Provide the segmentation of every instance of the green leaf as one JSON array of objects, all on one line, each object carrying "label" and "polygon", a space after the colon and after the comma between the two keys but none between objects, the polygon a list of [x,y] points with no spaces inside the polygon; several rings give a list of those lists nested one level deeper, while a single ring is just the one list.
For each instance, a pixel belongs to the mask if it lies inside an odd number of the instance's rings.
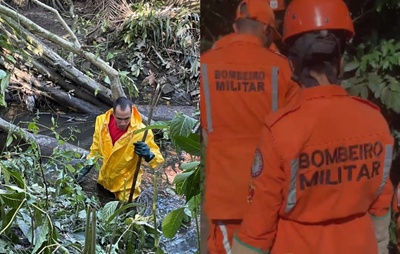
[{"label": "green leaf", "polygon": [[389,62],[393,65],[398,65],[398,56],[397,55],[393,55],[389,57]]},{"label": "green leaf", "polygon": [[187,178],[193,174],[195,172],[193,171],[189,171],[187,172],[183,172],[179,174],[176,175],[173,181],[173,184],[178,184],[182,183],[187,180]]},{"label": "green leaf", "polygon": [[349,93],[354,96],[358,96],[360,93],[363,86],[358,85],[354,85],[348,89]]},{"label": "green leaf", "polygon": [[106,61],[108,61],[113,58],[114,58],[114,57],[113,53],[109,52],[106,57]]},{"label": "green leaf", "polygon": [[14,170],[10,170],[9,173],[10,173],[10,177],[13,179],[16,184],[20,189],[19,190],[15,189],[19,192],[26,192],[22,189],[25,189],[26,186],[24,181],[21,175],[18,171]]},{"label": "green leaf", "polygon": [[193,210],[198,209],[201,202],[201,196],[202,195],[198,194],[194,196],[186,203],[188,204],[188,208],[192,211],[195,211]]},{"label": "green leaf", "polygon": [[188,136],[191,132],[197,121],[197,120],[188,116],[184,115],[180,112],[175,118],[171,120],[170,125],[170,135],[173,136]]},{"label": "green leaf", "polygon": [[25,197],[25,193],[2,193],[0,196],[1,199],[4,203],[12,208],[16,208],[19,207],[19,206],[24,199]]},{"label": "green leaf", "polygon": [[351,87],[352,85],[352,84],[348,78],[347,80],[343,80],[340,84],[344,89],[347,89]]},{"label": "green leaf", "polygon": [[3,70],[0,69],[0,79],[4,79],[6,77],[7,73]]},{"label": "green leaf", "polygon": [[107,224],[109,223],[117,216],[123,211],[129,208],[137,206],[139,207],[143,207],[145,206],[137,203],[129,203],[125,205],[115,211],[108,219],[105,223]]},{"label": "green leaf", "polygon": [[390,97],[391,93],[388,87],[386,85],[382,90],[380,98],[381,98],[382,103],[386,106],[390,108],[391,104],[390,106]]},{"label": "green leaf", "polygon": [[36,134],[39,132],[39,128],[34,122],[30,122],[28,125],[28,130],[32,131],[35,135]]},{"label": "green leaf", "polygon": [[392,99],[392,109],[397,113],[399,113],[400,111],[400,93],[396,92]]},{"label": "green leaf", "polygon": [[[34,244],[34,242],[32,242],[32,229],[30,225],[25,221],[21,219],[18,219],[17,222],[19,228],[22,232],[26,239],[32,244]],[[40,224],[35,221],[36,225],[40,225]],[[34,238],[33,240],[35,240]]]},{"label": "green leaf", "polygon": [[5,77],[1,79],[0,86],[0,105],[6,107],[7,105],[5,101],[5,92],[9,84],[10,78],[11,78],[11,74],[9,72]]},{"label": "green leaf", "polygon": [[347,72],[352,71],[356,69],[360,66],[360,63],[356,60],[353,61],[345,65],[344,70],[344,72]]},{"label": "green leaf", "polygon": [[200,194],[200,168],[197,168],[192,175],[188,177],[186,189],[184,193],[186,200],[187,201],[188,201],[194,196]]},{"label": "green leaf", "polygon": [[190,170],[195,168],[200,165],[200,162],[198,161],[194,161],[196,162],[190,162],[181,164],[179,167],[180,169],[185,170]]},{"label": "green leaf", "polygon": [[379,88],[382,82],[382,80],[380,76],[375,72],[371,72],[367,74],[367,85],[369,89],[373,92],[376,92]]},{"label": "green leaf", "polygon": [[196,156],[200,156],[201,152],[200,138],[199,134],[195,134],[193,133],[188,136],[189,137],[183,136],[173,136],[172,138],[175,142],[178,147],[190,154]]},{"label": "green leaf", "polygon": [[161,248],[158,248],[156,252],[156,254],[165,254]]},{"label": "green leaf", "polygon": [[107,76],[104,77],[104,82],[109,85],[111,84],[110,78]]},{"label": "green leaf", "polygon": [[396,82],[390,82],[389,85],[389,87],[391,91],[400,92],[400,83]]},{"label": "green leaf", "polygon": [[182,220],[184,216],[184,207],[181,207],[169,213],[164,219],[162,223],[162,231],[165,237],[168,238],[173,238],[182,224]]},{"label": "green leaf", "polygon": [[[2,227],[0,231],[3,232],[8,230],[13,223],[13,220],[15,220],[17,214],[19,210],[20,209],[15,208],[11,208],[13,209],[8,210],[4,217],[2,215]],[[2,235],[1,233],[0,235]]]},{"label": "green leaf", "polygon": [[7,136],[6,147],[9,147],[13,140],[14,140],[12,135],[9,135]]},{"label": "green leaf", "polygon": [[32,252],[33,254],[37,252],[42,246],[45,241],[47,240],[47,236],[49,232],[49,225],[48,220],[45,220],[44,224],[40,227],[40,233],[35,243],[35,246]]},{"label": "green leaf", "polygon": [[152,124],[140,129],[135,131],[134,134],[136,134],[146,131],[144,130],[157,129],[167,129],[169,126],[169,122],[165,121],[160,121],[156,122]]},{"label": "green leaf", "polygon": [[362,86],[360,93],[361,98],[367,99],[368,97],[368,90],[367,86]]},{"label": "green leaf", "polygon": [[11,55],[7,55],[7,59],[10,61],[14,64],[18,63],[17,62],[15,58]]},{"label": "green leaf", "polygon": [[111,201],[107,203],[106,203],[101,211],[101,215],[102,221],[107,221],[112,215],[116,210],[118,206],[119,202],[120,201]]}]

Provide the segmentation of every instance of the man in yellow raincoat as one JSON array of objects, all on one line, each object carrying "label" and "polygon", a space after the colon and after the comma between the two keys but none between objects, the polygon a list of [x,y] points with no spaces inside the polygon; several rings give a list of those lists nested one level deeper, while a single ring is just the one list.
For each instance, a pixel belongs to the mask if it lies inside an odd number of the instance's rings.
[{"label": "man in yellow raincoat", "polygon": [[[137,163],[140,155],[146,161],[151,168],[155,168],[165,161],[160,152],[160,149],[154,141],[153,131],[149,130],[145,142],[141,142],[144,132],[135,134],[134,132],[145,127],[139,112],[129,99],[120,96],[114,103],[113,108],[101,115],[97,116],[93,138],[93,142],[90,148],[90,152],[86,159],[99,156],[103,161],[98,178],[98,183],[114,194],[116,198],[122,201],[127,201],[129,196]],[[133,199],[139,196],[141,179],[143,171],[140,168],[134,191]]]}]

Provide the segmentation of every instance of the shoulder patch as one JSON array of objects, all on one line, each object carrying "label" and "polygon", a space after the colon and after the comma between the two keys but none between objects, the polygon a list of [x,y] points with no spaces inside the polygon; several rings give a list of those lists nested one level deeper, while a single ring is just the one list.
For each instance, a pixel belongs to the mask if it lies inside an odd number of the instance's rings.
[{"label": "shoulder patch", "polygon": [[351,96],[351,98],[352,98],[371,107],[379,111],[380,111],[380,110],[379,106],[378,106],[370,101],[356,96]]},{"label": "shoulder patch", "polygon": [[290,114],[296,111],[300,108],[300,104],[298,103],[290,105],[277,110],[277,111],[270,114],[266,117],[265,124],[270,127],[271,127],[285,117]]}]

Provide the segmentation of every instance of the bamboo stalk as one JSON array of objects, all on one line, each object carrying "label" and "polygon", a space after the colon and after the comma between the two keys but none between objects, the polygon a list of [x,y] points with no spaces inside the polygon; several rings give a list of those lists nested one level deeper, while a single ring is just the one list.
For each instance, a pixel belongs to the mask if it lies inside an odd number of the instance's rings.
[{"label": "bamboo stalk", "polygon": [[[149,115],[147,120],[147,124],[150,124],[153,114],[154,109],[160,97],[161,93],[161,87],[158,83],[157,86],[154,93],[153,93],[151,102],[150,107]],[[140,167],[141,165],[142,158],[140,155],[137,163],[136,168],[134,175],[132,184],[128,201],[128,203],[132,202],[132,200],[136,184]],[[147,136],[148,130],[146,130],[142,138],[142,142],[145,142]]]}]

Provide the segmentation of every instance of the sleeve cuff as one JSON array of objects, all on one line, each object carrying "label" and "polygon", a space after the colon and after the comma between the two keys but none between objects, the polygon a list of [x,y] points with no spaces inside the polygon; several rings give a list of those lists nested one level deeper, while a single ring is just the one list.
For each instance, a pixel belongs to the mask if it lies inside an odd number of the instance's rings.
[{"label": "sleeve cuff", "polygon": [[379,216],[373,215],[375,214],[370,213],[370,216],[372,220],[376,220],[385,219],[386,217],[391,215],[391,207],[390,207],[385,214]]},{"label": "sleeve cuff", "polygon": [[155,156],[155,154],[151,152],[150,151],[150,156],[146,158],[145,159],[146,162],[150,162]]}]

